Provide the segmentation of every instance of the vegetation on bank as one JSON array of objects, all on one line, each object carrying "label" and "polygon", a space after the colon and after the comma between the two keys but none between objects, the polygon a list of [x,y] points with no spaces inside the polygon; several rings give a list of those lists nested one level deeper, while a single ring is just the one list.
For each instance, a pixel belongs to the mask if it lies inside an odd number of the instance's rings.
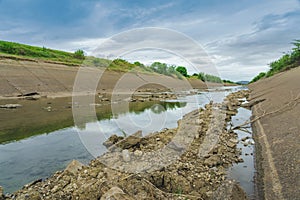
[{"label": "vegetation on bank", "polygon": [[294,46],[294,48],[292,48],[292,51],[288,53],[285,53],[282,57],[277,60],[270,63],[269,65],[270,69],[266,72],[262,72],[252,79],[250,83],[256,82],[257,81],[263,78],[269,77],[280,72],[282,72],[288,70],[292,68],[298,67],[300,64],[300,40],[296,40],[292,43]]},{"label": "vegetation on bank", "polygon": [[16,43],[14,42],[0,41],[0,56],[2,56],[17,59],[25,58],[26,59],[41,60],[49,62],[56,62],[68,65],[73,65],[78,66],[82,65],[86,66],[103,67],[107,67],[108,70],[124,72],[133,71],[141,72],[146,73],[156,73],[181,79],[184,77],[189,78],[195,78],[201,80],[205,82],[222,83],[226,83],[235,84],[234,82],[227,80],[222,80],[220,77],[204,73],[194,74],[191,77],[188,73],[186,67],[183,66],[169,65],[165,63],[155,62],[148,66],[145,65],[137,61],[138,62],[131,63],[125,60],[121,59],[116,59],[112,61],[107,59],[92,57],[94,56],[85,56],[84,51],[79,49],[73,53],[50,49],[45,47],[38,47]]},{"label": "vegetation on bank", "polygon": [[56,50],[51,49],[44,47],[38,47],[11,42],[4,41],[0,41],[0,53],[3,55],[11,55],[34,59],[43,59],[49,61],[55,61],[70,64],[81,64],[85,58],[84,53],[82,50],[77,50],[77,51],[73,53]]}]

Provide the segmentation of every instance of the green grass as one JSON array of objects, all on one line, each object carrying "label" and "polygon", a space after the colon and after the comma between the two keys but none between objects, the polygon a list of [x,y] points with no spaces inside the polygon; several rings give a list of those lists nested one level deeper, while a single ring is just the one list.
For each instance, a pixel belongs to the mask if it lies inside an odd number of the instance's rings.
[{"label": "green grass", "polygon": [[84,58],[85,57],[79,57],[74,53],[67,52],[56,50],[51,49],[44,47],[38,47],[22,44],[16,43],[14,42],[0,41],[0,54],[4,56],[16,56],[16,58],[22,58],[42,60],[59,62],[68,64],[79,65],[81,64]]}]

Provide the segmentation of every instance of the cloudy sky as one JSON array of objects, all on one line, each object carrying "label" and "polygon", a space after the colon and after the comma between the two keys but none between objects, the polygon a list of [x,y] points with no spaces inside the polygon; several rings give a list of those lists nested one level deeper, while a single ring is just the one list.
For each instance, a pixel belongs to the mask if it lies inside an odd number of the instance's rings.
[{"label": "cloudy sky", "polygon": [[[295,39],[300,39],[300,0],[196,0],[192,1],[182,0],[164,1],[152,0],[147,1],[121,0],[117,1],[111,0],[84,0],[63,0],[59,1],[47,0],[0,0],[0,40],[5,40],[71,51],[81,48],[91,54],[106,39],[116,35],[136,28],[153,27],[171,29],[197,42],[209,56],[223,79],[240,80],[249,80],[259,72],[269,69],[267,64],[292,48],[291,42]],[[126,55],[129,60],[138,60],[149,64],[154,59],[172,64],[181,63],[180,55],[176,55],[164,52],[146,50]],[[166,43],[178,42],[175,37],[170,37]],[[154,34],[157,39],[161,36]],[[161,43],[160,39],[154,41]],[[126,42],[134,42],[132,39]],[[182,48],[178,44],[176,48]],[[155,47],[156,43],[151,45]]]}]

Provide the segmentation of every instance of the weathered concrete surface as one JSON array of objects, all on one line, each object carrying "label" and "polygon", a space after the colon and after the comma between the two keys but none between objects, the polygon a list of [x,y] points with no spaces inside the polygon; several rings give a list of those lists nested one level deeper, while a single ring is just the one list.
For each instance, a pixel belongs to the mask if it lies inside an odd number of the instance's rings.
[{"label": "weathered concrete surface", "polygon": [[44,96],[71,96],[77,73],[80,70],[82,77],[85,77],[84,81],[80,82],[79,89],[87,92],[91,89],[91,81],[95,81],[96,91],[99,92],[110,92],[115,89],[116,85],[123,93],[124,89],[126,92],[134,90],[136,86],[141,86],[145,89],[153,89],[158,90],[166,88],[172,90],[199,88],[207,88],[206,84],[199,80],[194,80],[190,82],[184,79],[182,80],[168,76],[156,74],[147,74],[135,72],[127,73],[105,70],[105,68],[87,68],[89,67],[80,68],[77,66],[68,66],[60,64],[50,63],[40,61],[32,62],[34,61],[18,60],[20,61],[0,58],[0,97],[15,97],[19,95],[23,95],[29,93],[38,93]]},{"label": "weathered concrete surface", "polygon": [[253,115],[253,119],[262,116],[252,124],[255,136],[256,146],[256,153],[257,159],[256,167],[258,171],[257,183],[257,191],[260,195],[260,199],[300,199],[300,111],[300,86],[299,82],[300,72],[300,67],[278,74],[270,78],[259,81],[249,86],[252,91],[250,97],[250,101],[257,101],[261,99],[265,99],[264,101],[252,106]]}]

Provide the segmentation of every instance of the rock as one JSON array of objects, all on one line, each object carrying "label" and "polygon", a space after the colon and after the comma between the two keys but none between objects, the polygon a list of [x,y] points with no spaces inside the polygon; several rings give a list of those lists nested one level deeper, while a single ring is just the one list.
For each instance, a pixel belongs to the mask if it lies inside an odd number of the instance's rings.
[{"label": "rock", "polygon": [[37,100],[41,98],[41,96],[39,95],[35,95],[31,96],[25,96],[25,99],[28,100]]},{"label": "rock", "polygon": [[108,148],[115,144],[125,138],[121,136],[118,136],[114,134],[115,135],[110,136],[103,144],[106,148]]},{"label": "rock", "polygon": [[137,151],[134,151],[134,155],[138,157],[142,156],[143,154],[143,152],[139,150],[135,150]]},{"label": "rock", "polygon": [[210,167],[216,166],[221,164],[221,160],[219,156],[217,155],[212,155],[204,161],[204,164]]},{"label": "rock", "polygon": [[4,105],[0,105],[0,108],[11,109],[13,109],[18,108],[23,106],[20,104],[6,104]]},{"label": "rock", "polygon": [[133,198],[126,194],[125,194],[123,190],[118,187],[114,187],[110,188],[104,195],[103,194],[100,200],[133,200]]},{"label": "rock", "polygon": [[126,149],[125,148],[122,152],[122,157],[125,162],[129,162],[130,160],[130,155],[128,150]]},{"label": "rock", "polygon": [[0,185],[0,200],[4,200],[5,199],[4,197],[3,190],[3,189]]},{"label": "rock", "polygon": [[117,146],[123,149],[128,149],[138,145],[140,143],[141,139],[142,138],[138,137],[132,135],[128,137],[123,140],[117,144]]},{"label": "rock", "polygon": [[226,181],[213,193],[212,198],[212,199],[217,200],[246,200],[248,199],[245,192],[244,191],[236,182],[232,181]]},{"label": "rock", "polygon": [[239,141],[235,139],[231,139],[225,143],[227,144],[226,145],[231,148],[234,148],[238,142]]},{"label": "rock", "polygon": [[82,168],[84,165],[80,162],[76,160],[72,160],[68,165],[64,171],[68,172],[74,175],[76,175],[81,168],[82,170]]},{"label": "rock", "polygon": [[248,139],[250,139],[250,137],[248,136],[245,137],[240,140],[243,141],[243,142],[247,140]]},{"label": "rock", "polygon": [[244,103],[240,105],[245,108],[250,108],[259,103],[265,101],[265,99],[257,99],[259,100],[254,100],[247,103]]}]

